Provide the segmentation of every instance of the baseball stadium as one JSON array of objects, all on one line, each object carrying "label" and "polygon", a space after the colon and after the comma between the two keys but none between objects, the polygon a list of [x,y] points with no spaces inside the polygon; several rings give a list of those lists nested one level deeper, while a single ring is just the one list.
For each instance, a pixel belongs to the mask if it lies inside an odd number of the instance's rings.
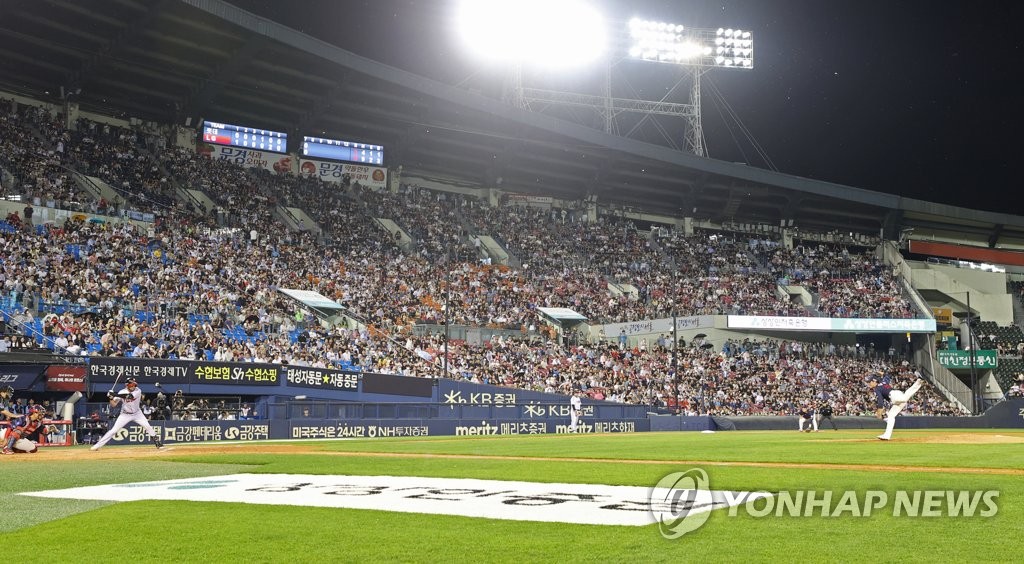
[{"label": "baseball stadium", "polygon": [[[703,113],[716,73],[754,73],[756,31],[634,18],[614,25],[594,80],[553,82],[520,61],[492,65],[502,86],[444,82],[344,49],[228,0],[41,0],[0,3],[0,314],[0,532],[17,561],[260,562],[842,561],[1009,562],[1024,517],[1024,217],[874,191],[714,158]],[[646,99],[629,81],[672,68],[669,95]],[[537,10],[497,16],[526,29],[542,28]],[[579,27],[590,20],[586,2],[566,4]],[[481,25],[469,39],[515,35]],[[461,2],[471,16],[491,2]]]}]

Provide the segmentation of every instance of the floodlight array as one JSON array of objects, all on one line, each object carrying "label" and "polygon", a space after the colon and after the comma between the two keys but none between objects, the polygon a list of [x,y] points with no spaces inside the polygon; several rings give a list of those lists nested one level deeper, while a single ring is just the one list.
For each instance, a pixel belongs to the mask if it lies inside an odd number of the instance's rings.
[{"label": "floodlight array", "polygon": [[749,69],[753,68],[753,43],[751,31],[718,28],[718,30],[694,29],[677,24],[635,18],[629,22],[629,57],[650,61],[688,65]]},{"label": "floodlight array", "polygon": [[714,39],[715,47],[715,65],[720,66],[742,68],[753,68],[753,42],[751,32],[732,28],[718,28]]}]

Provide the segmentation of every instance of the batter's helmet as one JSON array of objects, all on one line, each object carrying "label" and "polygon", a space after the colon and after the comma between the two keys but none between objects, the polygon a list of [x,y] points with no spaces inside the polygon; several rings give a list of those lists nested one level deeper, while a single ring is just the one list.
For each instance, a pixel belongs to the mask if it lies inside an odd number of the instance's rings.
[{"label": "batter's helmet", "polygon": [[135,378],[128,378],[126,381],[126,386],[137,386],[137,382]]}]

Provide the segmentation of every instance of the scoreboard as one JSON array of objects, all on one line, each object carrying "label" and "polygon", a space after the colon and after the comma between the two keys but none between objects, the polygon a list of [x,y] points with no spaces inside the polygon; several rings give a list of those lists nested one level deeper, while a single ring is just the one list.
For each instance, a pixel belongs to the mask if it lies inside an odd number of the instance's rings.
[{"label": "scoreboard", "polygon": [[287,134],[268,130],[207,121],[203,122],[203,142],[283,153],[287,153]]},{"label": "scoreboard", "polygon": [[306,157],[314,157],[372,165],[384,165],[384,146],[323,138],[303,136],[302,155]]}]

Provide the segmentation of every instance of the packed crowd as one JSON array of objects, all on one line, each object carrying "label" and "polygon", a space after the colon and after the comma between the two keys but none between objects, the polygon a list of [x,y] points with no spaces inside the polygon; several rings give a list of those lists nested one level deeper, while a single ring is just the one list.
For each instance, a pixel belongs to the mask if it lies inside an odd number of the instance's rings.
[{"label": "packed crowd", "polygon": [[[916,379],[913,366],[904,361],[826,345],[774,340],[729,340],[720,347],[708,347],[699,339],[672,353],[670,339],[644,347],[627,348],[611,342],[592,345],[564,346],[549,342],[534,343],[496,338],[484,347],[467,347],[463,342],[449,343],[453,376],[479,383],[566,394],[575,389],[594,399],[652,405],[689,414],[710,413],[721,415],[793,415],[803,406],[831,402],[837,415],[867,415],[874,411],[873,395],[866,392],[865,379],[880,374],[888,376],[895,388],[904,389]],[[929,386],[923,387],[907,410],[910,414],[954,414],[960,412]],[[443,349],[439,337],[414,344],[434,354]]]},{"label": "packed crowd", "polygon": [[[323,365],[344,361],[371,371],[437,376],[438,338],[413,338],[411,328],[418,322],[525,328],[536,320],[536,306],[570,307],[597,321],[630,321],[670,315],[729,313],[797,315],[816,314],[779,296],[777,280],[806,271],[815,275],[802,277],[829,305],[844,288],[876,287],[905,309],[883,309],[887,315],[910,314],[890,276],[871,258],[821,246],[792,256],[776,248],[769,261],[735,237],[703,231],[691,237],[643,231],[624,218],[602,213],[596,222],[582,221],[584,214],[516,207],[491,208],[468,198],[405,186],[396,194],[246,170],[227,162],[213,162],[181,149],[160,151],[159,160],[144,149],[147,142],[122,130],[80,121],[75,132],[64,131],[57,120],[28,108],[6,115],[3,126],[15,142],[4,145],[0,160],[23,180],[55,158],[95,175],[161,216],[148,234],[128,223],[92,223],[69,219],[42,232],[16,231],[0,234],[1,274],[11,325],[26,332],[36,328],[59,349],[86,355],[185,358]],[[825,360],[822,366],[804,366],[781,354],[775,362],[740,363],[717,376],[711,368],[727,360],[703,349],[687,351],[677,384],[665,350],[620,351],[598,347],[570,350],[555,342],[541,346],[519,342],[475,349],[458,343],[449,350],[452,367],[468,378],[561,392],[573,384],[596,390],[610,399],[691,407],[697,402],[718,412],[790,409],[806,395],[808,379],[868,369]],[[283,287],[315,290],[341,303],[365,327],[324,329],[310,322],[309,312],[283,299],[276,290]],[[504,243],[522,266],[518,268],[481,264],[470,233],[489,233]],[[287,231],[273,214],[278,203],[303,208],[325,233]],[[168,203],[176,185],[201,190],[215,201],[212,212]],[[412,253],[404,253],[373,218],[391,218],[415,239]],[[878,314],[859,294],[851,307],[826,309],[834,315]],[[760,377],[767,397],[744,396]],[[551,363],[565,364],[568,380],[552,376]],[[49,148],[32,130],[60,144]],[[672,385],[683,399],[676,403]]]},{"label": "packed crowd", "polygon": [[[0,165],[18,181],[16,186],[5,187],[6,191],[21,195],[24,200],[40,208],[61,209],[105,215],[119,215],[130,210],[142,210],[163,215],[181,207],[174,199],[174,189],[148,151],[163,145],[162,137],[79,118],[73,128],[65,128],[63,116],[39,107],[16,105],[0,117]],[[109,202],[105,197],[95,198],[79,189],[71,176],[72,170],[104,180],[116,193]]]},{"label": "packed crowd", "polygon": [[776,247],[767,258],[775,276],[783,279],[784,284],[802,285],[820,296],[819,311],[831,317],[902,318],[915,318],[915,311],[905,298],[899,284],[882,262],[870,252],[855,253],[845,246],[820,244],[806,246],[798,245],[791,249]]},{"label": "packed crowd", "polygon": [[1015,379],[1012,380],[1012,384],[1007,391],[1005,395],[1009,398],[1015,398],[1024,397],[1024,374],[1017,374]]},{"label": "packed crowd", "polygon": [[[23,106],[0,115],[0,165],[19,180],[16,186],[3,186],[6,193],[24,195],[29,202],[34,202],[39,206],[46,206],[54,208],[81,210],[83,197],[78,194],[67,170],[62,167],[65,146],[56,138],[61,128],[56,117],[43,109]],[[44,141],[49,134],[51,141]]]}]

